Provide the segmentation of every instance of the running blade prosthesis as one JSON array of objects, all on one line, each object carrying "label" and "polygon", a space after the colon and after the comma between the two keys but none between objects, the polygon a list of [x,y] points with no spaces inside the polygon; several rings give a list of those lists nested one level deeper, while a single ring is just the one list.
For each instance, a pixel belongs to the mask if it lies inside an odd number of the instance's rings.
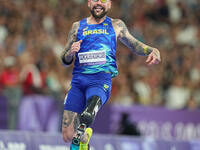
[{"label": "running blade prosthesis", "polygon": [[74,137],[71,144],[70,149],[71,150],[79,150],[80,146],[80,141],[81,137],[84,133],[86,129],[86,125],[84,124],[82,124],[78,127],[77,132],[77,137]]}]

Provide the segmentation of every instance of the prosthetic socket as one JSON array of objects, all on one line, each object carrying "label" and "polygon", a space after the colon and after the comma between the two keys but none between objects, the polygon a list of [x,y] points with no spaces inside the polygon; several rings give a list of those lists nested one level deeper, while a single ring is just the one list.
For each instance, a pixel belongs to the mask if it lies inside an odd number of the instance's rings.
[{"label": "prosthetic socket", "polygon": [[102,104],[101,100],[99,96],[92,96],[88,101],[86,105],[86,107],[82,114],[80,116],[80,124],[85,124],[88,128],[91,125],[94,120],[95,117],[98,111]]}]

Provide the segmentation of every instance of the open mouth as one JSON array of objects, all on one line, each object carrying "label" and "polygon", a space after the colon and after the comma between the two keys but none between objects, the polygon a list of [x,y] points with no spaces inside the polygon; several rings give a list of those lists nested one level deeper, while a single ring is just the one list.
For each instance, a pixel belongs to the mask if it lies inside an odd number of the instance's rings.
[{"label": "open mouth", "polygon": [[94,9],[96,12],[101,12],[105,9],[103,7],[99,6],[95,6]]},{"label": "open mouth", "polygon": [[107,12],[104,7],[100,5],[98,5],[94,6],[91,10],[91,14],[92,14],[94,18],[99,19],[105,16]]}]

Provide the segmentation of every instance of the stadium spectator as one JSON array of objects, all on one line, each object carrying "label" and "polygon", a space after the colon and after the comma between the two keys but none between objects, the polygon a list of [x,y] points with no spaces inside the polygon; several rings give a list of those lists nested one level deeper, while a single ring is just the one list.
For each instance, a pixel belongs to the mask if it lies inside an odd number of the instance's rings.
[{"label": "stadium spectator", "polygon": [[8,101],[8,128],[11,129],[15,129],[17,125],[17,115],[18,109],[20,102],[20,98],[21,100],[22,92],[19,77],[19,71],[17,65],[17,61],[15,57],[11,56],[6,56],[4,59],[4,67],[5,67],[0,76],[0,78],[3,90],[2,91],[2,95],[4,95]]}]

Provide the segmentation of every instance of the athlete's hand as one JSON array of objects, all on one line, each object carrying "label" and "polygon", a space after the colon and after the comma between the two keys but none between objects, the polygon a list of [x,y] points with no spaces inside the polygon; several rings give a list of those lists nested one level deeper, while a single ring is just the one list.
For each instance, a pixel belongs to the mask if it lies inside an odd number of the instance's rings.
[{"label": "athlete's hand", "polygon": [[80,46],[82,42],[82,40],[80,40],[78,41],[73,43],[70,50],[69,55],[74,56],[74,54],[78,52],[80,50]]},{"label": "athlete's hand", "polygon": [[160,53],[158,49],[154,48],[152,52],[151,52],[147,58],[146,62],[148,66],[150,66],[154,64],[157,64],[161,62]]}]

